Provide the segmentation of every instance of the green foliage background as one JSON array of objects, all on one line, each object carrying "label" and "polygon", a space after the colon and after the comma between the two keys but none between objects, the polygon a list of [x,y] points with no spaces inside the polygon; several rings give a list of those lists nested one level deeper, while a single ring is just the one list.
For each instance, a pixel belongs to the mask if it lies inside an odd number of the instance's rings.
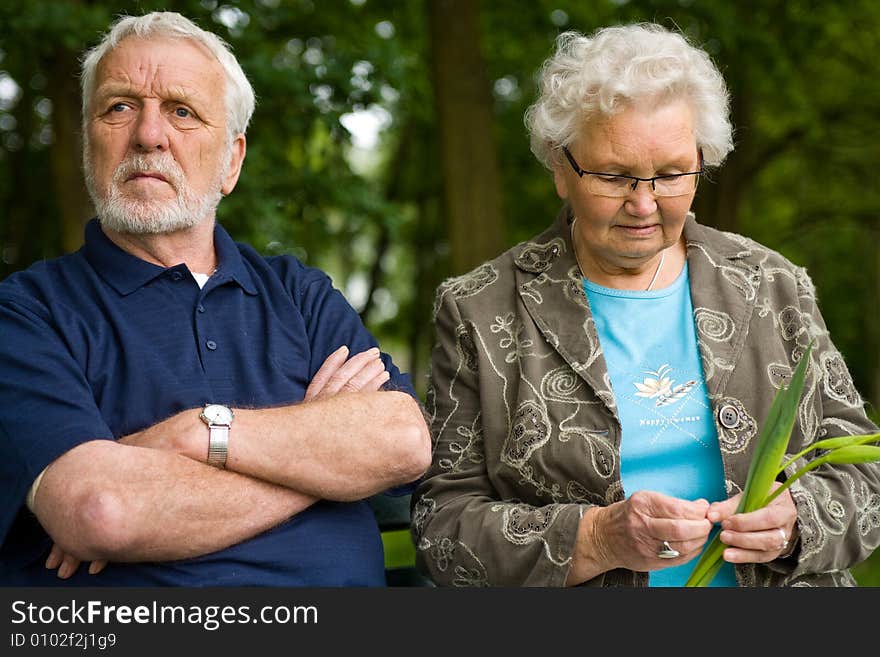
[{"label": "green foliage background", "polygon": [[[291,253],[330,272],[386,348],[424,393],[432,334],[430,311],[434,287],[452,271],[442,204],[441,145],[437,130],[426,3],[383,0],[179,0],[128,2],[77,0],[8,0],[0,4],[0,277],[69,249],[87,215],[71,199],[82,198],[82,183],[70,159],[78,127],[69,84],[75,81],[76,59],[117,14],[163,9],[179,11],[228,39],[256,88],[259,103],[248,134],[248,153],[241,182],[219,209],[219,218],[234,236],[267,253]],[[695,208],[702,222],[745,234],[779,251],[810,270],[829,327],[873,413],[880,398],[880,324],[877,319],[880,273],[877,166],[880,155],[880,4],[873,0],[830,1],[792,0],[579,0],[506,0],[480,5],[482,62],[492,83],[493,139],[501,167],[504,244],[512,245],[544,229],[559,207],[549,176],[531,155],[522,116],[534,96],[535,74],[562,29],[589,31],[606,24],[644,20],[678,26],[709,51],[725,75],[732,93],[736,143],[734,155],[701,186]],[[375,149],[357,149],[344,116],[363,110],[375,111],[387,121]],[[868,561],[855,570],[862,585],[880,584],[880,565]],[[472,171],[474,185],[481,185],[481,171]],[[473,230],[480,230],[480,217],[472,217]]]}]

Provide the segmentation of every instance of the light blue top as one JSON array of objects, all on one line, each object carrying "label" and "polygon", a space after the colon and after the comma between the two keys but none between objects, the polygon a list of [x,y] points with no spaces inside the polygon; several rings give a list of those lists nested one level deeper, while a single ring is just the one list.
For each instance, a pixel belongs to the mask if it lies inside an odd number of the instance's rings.
[{"label": "light blue top", "polygon": [[[621,452],[621,473],[624,492],[627,496],[638,490],[650,490],[689,500],[704,498],[711,502],[727,499],[724,474],[715,426],[707,394],[697,342],[689,284],[688,268],[687,263],[671,286],[654,291],[635,291],[606,288],[584,279],[583,284],[595,321],[601,347],[606,361],[622,427]],[[683,586],[696,562],[696,557],[688,563],[650,572],[650,586]],[[733,565],[725,562],[711,586],[737,586]]]}]

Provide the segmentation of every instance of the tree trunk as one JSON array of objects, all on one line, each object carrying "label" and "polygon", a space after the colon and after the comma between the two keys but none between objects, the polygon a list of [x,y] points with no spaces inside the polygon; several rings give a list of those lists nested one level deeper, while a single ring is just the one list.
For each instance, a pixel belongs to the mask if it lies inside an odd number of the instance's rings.
[{"label": "tree trunk", "polygon": [[704,180],[700,185],[693,207],[697,220],[702,223],[725,231],[738,232],[738,212],[743,193],[751,182],[752,176],[752,157],[753,147],[749,123],[753,120],[749,111],[746,91],[742,90],[738,93],[732,94],[731,117],[734,126],[736,147],[722,166],[711,174],[712,181]]},{"label": "tree trunk", "polygon": [[450,266],[452,274],[460,274],[499,254],[504,244],[499,170],[495,148],[493,102],[485,64],[480,48],[479,6],[477,0],[428,0],[428,14],[433,80],[441,147],[444,211],[450,244]]},{"label": "tree trunk", "polygon": [[82,154],[80,96],[77,72],[77,58],[63,50],[47,68],[50,77],[49,88],[53,106],[52,117],[54,141],[50,154],[50,164],[59,213],[61,248],[66,253],[74,251],[82,245],[84,222],[94,214],[84,183],[81,166]]}]

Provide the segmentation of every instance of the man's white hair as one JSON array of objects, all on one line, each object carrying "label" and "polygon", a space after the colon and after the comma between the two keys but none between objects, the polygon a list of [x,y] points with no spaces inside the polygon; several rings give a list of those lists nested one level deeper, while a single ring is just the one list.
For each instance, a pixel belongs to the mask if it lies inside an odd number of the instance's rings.
[{"label": "man's white hair", "polygon": [[96,82],[96,72],[100,61],[124,39],[131,36],[145,38],[158,37],[191,39],[205,46],[214,56],[224,69],[226,79],[225,90],[225,100],[227,119],[227,132],[230,140],[239,134],[245,133],[255,107],[255,93],[244,72],[225,41],[214,33],[204,30],[182,15],[172,12],[153,12],[140,16],[123,16],[113,23],[99,44],[87,51],[82,60],[81,80],[84,133],[90,105]]},{"label": "man's white hair", "polygon": [[661,102],[680,98],[688,103],[693,113],[695,138],[706,166],[719,166],[733,148],[732,129],[729,117],[729,93],[721,74],[705,51],[690,44],[682,35],[651,22],[601,28],[588,37],[573,30],[558,35],[555,52],[544,64],[540,72],[537,101],[526,110],[525,122],[530,134],[531,150],[542,164],[551,169],[558,163],[562,146],[572,146],[585,124],[595,118],[606,118],[642,100]]}]

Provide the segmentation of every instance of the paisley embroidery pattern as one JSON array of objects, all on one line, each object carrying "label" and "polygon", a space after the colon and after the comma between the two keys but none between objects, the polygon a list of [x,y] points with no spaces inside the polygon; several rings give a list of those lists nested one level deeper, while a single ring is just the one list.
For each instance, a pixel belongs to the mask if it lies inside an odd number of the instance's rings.
[{"label": "paisley embroidery pattern", "polygon": [[528,243],[514,259],[515,264],[522,269],[535,273],[541,273],[548,269],[556,257],[566,249],[565,241],[560,238],[556,238],[545,244]]},{"label": "paisley embroidery pattern", "polygon": [[525,401],[518,409],[512,420],[510,432],[502,448],[501,461],[515,467],[521,467],[533,452],[546,443],[549,437],[549,423],[545,413],[539,405],[531,401]]},{"label": "paisley embroidery pattern", "polygon": [[861,406],[862,400],[856,389],[843,359],[838,351],[822,353],[821,358],[822,382],[826,394],[833,399],[852,407]]}]

